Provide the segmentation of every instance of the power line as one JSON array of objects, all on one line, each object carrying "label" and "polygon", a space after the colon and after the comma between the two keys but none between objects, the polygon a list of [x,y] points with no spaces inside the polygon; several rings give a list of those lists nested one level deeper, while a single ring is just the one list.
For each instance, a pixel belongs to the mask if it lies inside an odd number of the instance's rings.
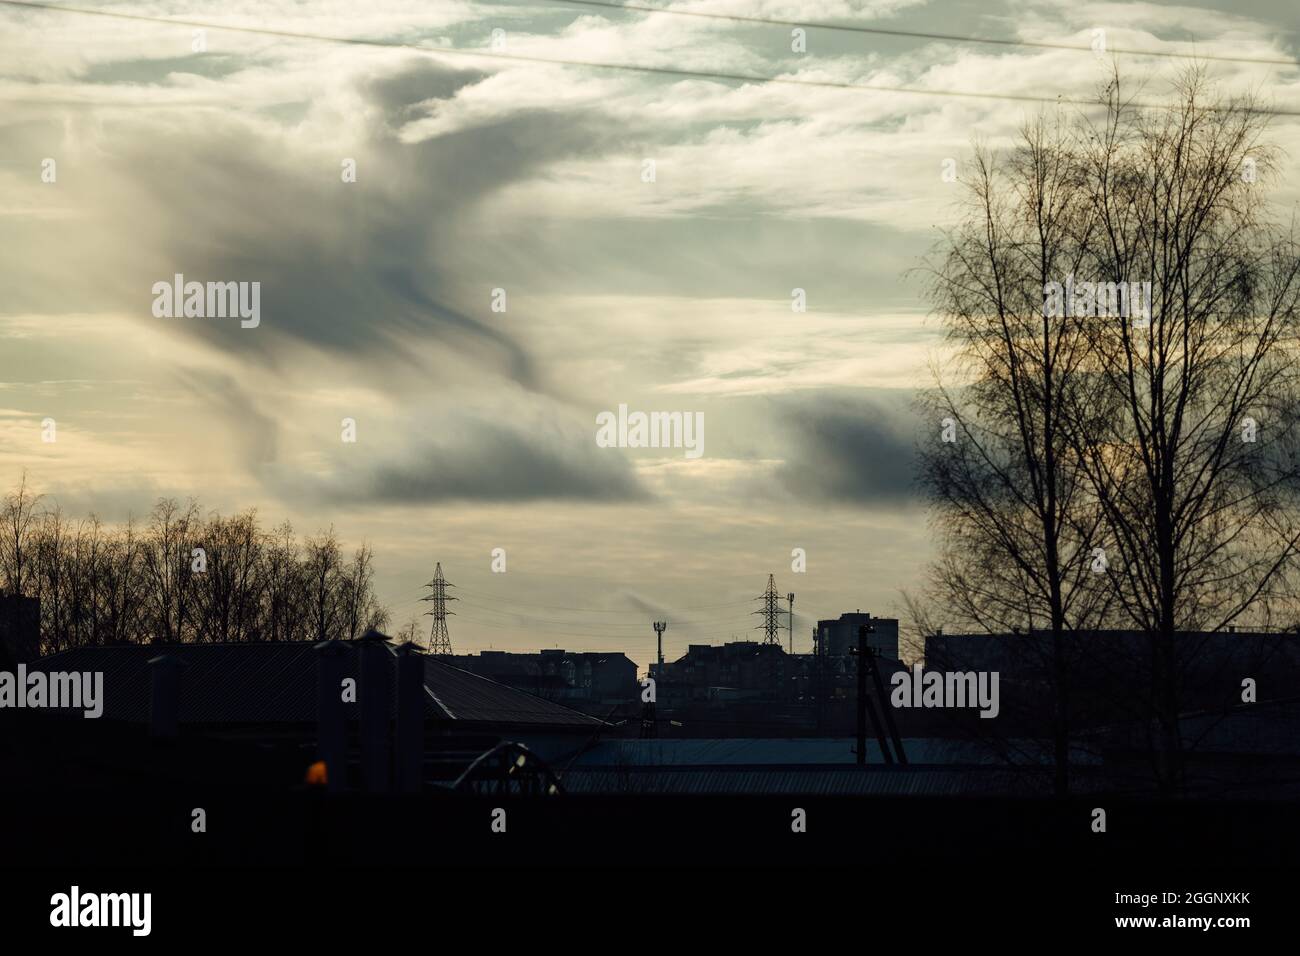
[{"label": "power line", "polygon": [[[606,628],[585,624],[566,624],[556,625],[535,620],[524,619],[517,623],[498,620],[484,620],[461,612],[458,620],[498,633],[514,626],[542,635],[575,639],[585,644],[602,644],[624,647],[630,646],[643,647],[647,640],[640,631],[625,633],[613,632]],[[735,621],[735,628],[711,624],[711,629],[720,633],[730,631],[730,638],[736,638],[737,632],[747,629],[743,621]],[[675,626],[689,626],[682,622],[673,622]],[[478,646],[481,642],[475,641],[473,646]]]},{"label": "power line", "polygon": [[[865,35],[1068,51],[1090,53],[1094,52],[1090,46],[1018,39],[994,38],[809,21],[801,21],[689,10],[668,9],[635,3],[621,3],[610,0],[551,0],[555,2],[587,7],[686,17],[760,25],[803,28]],[[1285,58],[1248,57],[1108,47],[1105,52],[1117,54],[1267,65],[1300,66],[1300,60]]]},{"label": "power line", "polygon": [[[489,593],[458,586],[457,589],[460,593],[492,601],[496,603],[535,609],[572,611],[587,614],[600,614],[626,616],[640,612],[645,609],[631,608],[616,609],[553,605],[503,597]],[[670,610],[679,612],[684,611],[709,610],[723,608],[736,608],[750,606],[751,600],[734,601],[703,605],[671,606]],[[392,610],[402,608],[425,599],[423,594],[391,605]]]},{"label": "power line", "polygon": [[[462,598],[461,603],[463,607],[524,622],[566,627],[591,628],[604,632],[615,630],[633,630],[640,631],[644,625],[632,623],[599,622],[576,620],[558,620],[536,617],[531,614],[510,609],[500,609],[485,605],[467,601]],[[675,627],[709,627],[717,629],[724,625],[741,627],[747,623],[744,616],[728,615],[714,618],[698,619],[669,619]],[[632,616],[637,612],[624,612],[625,616]]]},{"label": "power line", "polygon": [[[597,641],[619,644],[645,644],[649,639],[643,635],[644,625],[635,633],[612,633],[606,630],[587,630],[581,625],[569,625],[557,627],[534,621],[526,621],[516,625],[521,629],[550,636],[581,638],[588,642]],[[510,622],[483,620],[461,613],[458,619],[499,633],[511,626]]]},{"label": "power line", "polygon": [[[635,613],[635,609],[617,609],[565,606],[544,604],[503,597],[485,592],[473,591],[462,586],[459,589],[461,593],[473,595],[501,603],[553,610],[566,610],[586,613],[626,615],[630,613]],[[676,606],[674,610],[683,611],[746,606],[751,602],[744,600],[717,604],[689,606]]]},{"label": "power line", "polygon": [[[568,574],[551,570],[544,571],[530,570],[512,565],[507,575],[512,578],[519,576],[537,578],[559,578],[599,584],[612,587],[626,587],[625,582],[590,574]],[[765,566],[724,574],[711,567],[703,568],[696,571],[677,572],[680,577],[696,583],[702,574],[707,574],[711,580],[740,580],[751,581],[756,577],[766,573]],[[496,580],[500,580],[501,575],[495,575]],[[747,585],[739,590],[748,590]]]},{"label": "power line", "polygon": [[[500,608],[460,598],[464,607],[512,618],[521,623],[553,625],[562,629],[583,628],[607,634],[613,629],[639,630],[643,624],[590,621],[559,621],[534,617],[530,612],[516,610],[511,607]],[[462,594],[485,598],[501,604],[513,604],[529,608],[569,610],[580,613],[607,613],[628,617],[641,612],[637,609],[609,610],[539,604],[500,598],[480,592],[473,592],[459,585],[456,589]],[[672,621],[677,627],[716,627],[723,625],[735,624],[743,630],[748,630],[741,618],[729,615],[713,618]],[[749,606],[752,600],[727,603],[678,607],[674,610],[682,611]],[[498,621],[492,622],[480,621],[461,615],[462,619],[486,626],[502,627],[505,622]],[[395,610],[426,599],[424,595],[390,606]],[[821,619],[813,612],[812,616],[798,615],[799,619],[804,622]]]},{"label": "power line", "polygon": [[[160,17],[32,2],[28,0],[0,0],[0,5],[47,11],[276,37],[394,49],[403,49],[431,55],[444,55],[554,65],[563,65],[689,78],[871,92],[1075,106],[1093,108],[1101,106],[1096,101],[1062,96],[1051,97],[1028,94],[979,92],[867,84],[652,66],[458,49],[447,47],[432,47],[386,40],[325,35],[259,27],[233,26],[205,21]],[[1202,108],[1210,112],[1240,109],[1247,113],[1276,116],[1300,116],[1300,110],[1285,110],[1257,107],[1220,107],[1209,105]],[[1130,109],[1159,109],[1161,105],[1135,102],[1126,104]]]},{"label": "power line", "polygon": [[[457,591],[462,595],[470,596],[503,605],[511,605],[528,609],[562,610],[585,614],[593,613],[610,614],[626,617],[646,612],[644,608],[604,609],[584,607],[551,605],[525,601],[470,590],[462,586],[457,586]],[[460,597],[464,607],[471,607],[492,613],[556,624],[567,625],[569,621],[549,621],[544,618],[532,618],[531,612],[517,610],[513,607],[499,607]],[[668,612],[745,607],[752,605],[754,599],[716,604],[669,607]],[[674,621],[679,625],[701,625],[741,621],[733,613],[716,617]],[[624,628],[642,628],[642,624],[608,622],[592,622],[574,621],[581,626]],[[396,609],[428,598],[421,596],[390,606]],[[800,614],[799,619],[812,620],[817,618]]]},{"label": "power line", "polygon": [[[644,624],[589,622],[576,621],[574,622],[553,620],[535,617],[529,614],[469,602],[462,600],[464,606],[491,613],[517,618],[522,620],[566,626],[570,625],[601,628],[628,628],[643,629]],[[708,619],[686,620],[673,620],[674,626],[704,626],[738,621],[735,615],[730,616]],[[629,616],[636,612],[624,612],[624,616]]]}]

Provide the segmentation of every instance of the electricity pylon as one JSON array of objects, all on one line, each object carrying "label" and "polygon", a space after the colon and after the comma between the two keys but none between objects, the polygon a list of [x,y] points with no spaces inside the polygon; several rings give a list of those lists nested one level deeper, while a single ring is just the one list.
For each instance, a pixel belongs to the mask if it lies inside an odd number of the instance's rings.
[{"label": "electricity pylon", "polygon": [[755,629],[762,629],[765,633],[764,643],[779,645],[779,637],[780,597],[774,582],[774,575],[769,574],[769,579],[765,592],[756,599],[763,602],[761,609],[752,613],[763,615],[763,624],[758,625]]},{"label": "electricity pylon", "polygon": [[447,614],[455,614],[446,610],[446,601],[458,599],[446,595],[446,589],[455,586],[446,582],[439,561],[436,566],[434,579],[425,586],[432,589],[431,593],[419,600],[433,602],[433,609],[425,614],[434,618],[431,629],[428,650],[432,655],[452,655],[452,648],[446,621]]}]

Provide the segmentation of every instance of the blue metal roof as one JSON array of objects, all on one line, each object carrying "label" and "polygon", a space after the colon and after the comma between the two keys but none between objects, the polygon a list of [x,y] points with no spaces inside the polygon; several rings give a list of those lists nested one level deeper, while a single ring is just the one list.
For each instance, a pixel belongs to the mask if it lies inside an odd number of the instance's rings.
[{"label": "blue metal roof", "polygon": [[[854,738],[754,738],[720,739],[660,738],[656,739],[617,739],[602,741],[589,748],[573,762],[573,767],[731,767],[816,766],[855,765]],[[1009,760],[989,743],[947,738],[910,738],[902,741],[909,765],[968,766],[1007,766]],[[1031,764],[1051,761],[1050,751],[1037,741],[998,741],[998,747],[1009,748],[1017,763]],[[868,763],[883,765],[884,759],[875,738],[868,738],[866,759]],[[1094,755],[1079,753],[1071,757],[1074,763],[1098,762]]]}]

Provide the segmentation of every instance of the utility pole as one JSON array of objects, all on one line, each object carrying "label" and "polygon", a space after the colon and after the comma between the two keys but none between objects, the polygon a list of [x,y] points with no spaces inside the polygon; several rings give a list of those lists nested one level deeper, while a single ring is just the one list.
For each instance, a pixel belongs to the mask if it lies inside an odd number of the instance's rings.
[{"label": "utility pole", "polygon": [[[875,706],[867,695],[867,678],[870,671],[877,690],[882,694],[881,707],[885,707],[880,681],[874,665],[874,650],[868,645],[868,635],[874,632],[874,626],[868,623],[859,626],[857,646],[852,650],[857,659],[857,676],[856,725],[857,735],[856,762],[860,767],[866,764],[866,721],[870,718],[885,764],[892,765],[894,761],[880,718],[876,712]],[[894,736],[901,754],[901,745],[895,732]]]},{"label": "utility pole", "polygon": [[433,609],[424,615],[434,617],[429,640],[429,654],[451,656],[452,648],[446,621],[447,616],[455,613],[446,611],[446,601],[458,599],[446,595],[446,589],[455,586],[446,582],[439,561],[436,566],[434,579],[425,586],[433,590],[419,600],[433,602]]},{"label": "utility pole", "polygon": [[657,693],[663,678],[663,670],[664,660],[662,646],[662,635],[667,626],[667,621],[655,621],[652,625],[656,633],[657,641],[657,654],[658,668],[653,674],[655,694],[653,698],[645,703],[643,707],[640,737],[645,738],[657,738]]},{"label": "utility pole", "polygon": [[826,715],[825,700],[825,684],[822,643],[819,637],[818,630],[814,627],[812,631],[812,638],[815,658],[816,674],[817,728],[819,735],[825,732]]},{"label": "utility pole", "polygon": [[866,765],[866,679],[865,662],[866,636],[869,625],[865,625],[859,628],[858,643],[856,649],[856,675],[857,679],[856,696],[856,763],[860,766]]},{"label": "utility pole", "polygon": [[880,655],[876,648],[868,648],[870,671],[877,699],[892,741],[896,758],[900,765],[907,766],[907,760],[901,738],[890,706],[886,704],[887,699],[880,676],[879,669],[876,665],[876,658]]},{"label": "utility pole", "polygon": [[789,606],[788,617],[789,654],[793,655],[793,605],[795,598],[795,594],[792,592],[786,594]]}]

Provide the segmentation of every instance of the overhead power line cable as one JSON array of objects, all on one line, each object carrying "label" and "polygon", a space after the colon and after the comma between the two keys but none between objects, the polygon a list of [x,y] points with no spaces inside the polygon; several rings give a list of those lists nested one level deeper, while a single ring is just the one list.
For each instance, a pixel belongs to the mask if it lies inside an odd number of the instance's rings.
[{"label": "overhead power line cable", "polygon": [[[636,613],[636,608],[596,608],[545,604],[505,597],[481,591],[472,590],[462,586],[457,589],[462,593],[499,603],[551,610],[563,610],[594,614],[605,614],[625,616],[631,613]],[[675,606],[670,609],[676,611],[687,611],[748,606],[751,602],[746,600],[716,604],[687,606]],[[653,613],[662,613],[660,610]]]},{"label": "overhead power line cable", "polygon": [[[260,27],[236,26],[200,20],[162,17],[17,0],[0,0],[0,6],[144,22],[282,38],[407,50],[430,55],[442,55],[552,65],[572,66],[678,77],[881,93],[1075,106],[1092,108],[1100,106],[1095,100],[1059,96],[926,88],[726,72],[608,62],[429,46],[378,39],[336,36]],[[1240,109],[1249,113],[1277,116],[1300,116],[1300,111],[1259,107],[1207,106],[1206,111]],[[1132,102],[1125,105],[1132,109],[1157,109],[1160,104]]]},{"label": "overhead power line cable", "polygon": [[[1092,46],[1011,38],[996,38],[856,25],[757,17],[734,14],[666,8],[636,3],[621,3],[614,0],[551,0],[557,3],[638,13],[657,14],[757,25],[810,29],[875,36],[1012,47],[1094,53]],[[1161,50],[1107,47],[1105,52],[1117,54],[1267,65],[1300,66],[1300,60],[1288,58],[1249,57]]]},{"label": "overhead power line cable", "polygon": [[[531,614],[505,609],[501,609],[462,600],[464,606],[474,608],[479,611],[513,617],[523,621],[534,621],[564,626],[571,625],[615,629],[640,629],[645,626],[640,623],[608,623],[585,621],[563,621],[537,617]],[[734,622],[740,619],[737,615],[710,619],[674,620],[675,624],[681,626],[709,626],[721,623]],[[633,616],[636,612],[624,612],[625,617]]]}]

